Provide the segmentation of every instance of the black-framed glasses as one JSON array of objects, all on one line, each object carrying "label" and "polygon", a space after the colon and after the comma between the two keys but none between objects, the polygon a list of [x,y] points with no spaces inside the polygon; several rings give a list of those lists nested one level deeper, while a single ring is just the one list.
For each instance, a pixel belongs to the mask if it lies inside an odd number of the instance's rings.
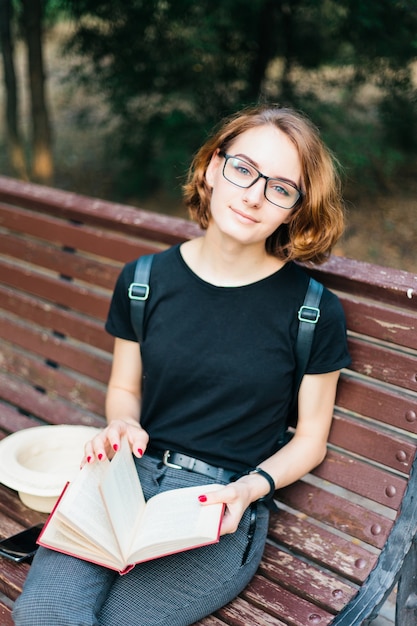
[{"label": "black-framed glasses", "polygon": [[261,178],[265,179],[264,195],[267,200],[275,205],[285,209],[292,209],[303,195],[301,190],[293,183],[285,179],[267,177],[251,164],[239,157],[220,151],[220,156],[224,157],[225,161],[222,172],[225,179],[235,185],[242,188],[248,188],[255,184]]}]

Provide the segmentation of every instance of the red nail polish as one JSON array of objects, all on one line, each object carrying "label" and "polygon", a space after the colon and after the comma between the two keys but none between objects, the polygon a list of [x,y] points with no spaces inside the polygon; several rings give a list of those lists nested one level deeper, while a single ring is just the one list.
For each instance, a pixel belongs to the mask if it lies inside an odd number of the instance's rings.
[{"label": "red nail polish", "polygon": [[143,456],[143,450],[140,448],[139,449],[138,447],[137,452],[140,456]]},{"label": "red nail polish", "polygon": [[114,444],[113,446],[113,450],[116,451],[118,451],[119,446],[117,445],[119,444]]},{"label": "red nail polish", "polygon": [[90,463],[92,458],[93,457],[89,456],[87,458],[87,463]]},{"label": "red nail polish", "polygon": [[200,495],[198,498],[201,503],[203,503],[207,501],[207,496],[205,495]]},{"label": "red nail polish", "polygon": [[100,452],[98,455],[98,460],[102,460],[103,456],[102,452],[101,454]]}]

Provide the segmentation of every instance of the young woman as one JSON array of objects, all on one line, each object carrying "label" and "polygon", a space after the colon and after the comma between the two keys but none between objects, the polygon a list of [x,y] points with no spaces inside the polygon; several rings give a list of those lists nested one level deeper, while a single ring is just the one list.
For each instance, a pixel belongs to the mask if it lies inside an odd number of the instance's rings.
[{"label": "young woman", "polygon": [[115,338],[114,357],[106,404],[108,426],[86,446],[84,462],[93,463],[117,453],[122,435],[128,436],[146,498],[162,490],[217,482],[225,487],[200,496],[201,507],[217,501],[226,504],[219,543],[141,564],[124,576],[90,563],[40,548],[14,611],[15,626],[115,626],[189,626],[234,598],[249,583],[261,559],[268,526],[268,500],[274,491],[302,477],[324,459],[340,369],[349,363],[344,316],[337,297],[324,289],[310,360],[298,394],[298,422],[294,437],[284,445],[282,436],[292,399],[295,364],[294,347],[298,324],[297,314],[306,293],[309,277],[294,261],[323,262],[344,228],[339,182],[331,156],[320,139],[316,128],[302,115],[292,110],[268,105],[245,110],[226,120],[195,156],[185,188],[185,199],[191,214],[204,231],[202,236],[156,255],[150,277],[150,296],[146,305],[143,340],[139,348],[130,318],[128,288],[133,279],[134,263],[127,264],[117,282],[106,327]]}]

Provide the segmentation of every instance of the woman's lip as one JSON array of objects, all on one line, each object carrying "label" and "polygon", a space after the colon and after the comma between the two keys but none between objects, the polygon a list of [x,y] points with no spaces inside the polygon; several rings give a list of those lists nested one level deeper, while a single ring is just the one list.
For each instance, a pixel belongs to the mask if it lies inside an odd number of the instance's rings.
[{"label": "woman's lip", "polygon": [[258,223],[258,220],[252,216],[242,211],[235,208],[231,207],[232,211],[239,216],[248,221],[250,221],[254,223]]}]

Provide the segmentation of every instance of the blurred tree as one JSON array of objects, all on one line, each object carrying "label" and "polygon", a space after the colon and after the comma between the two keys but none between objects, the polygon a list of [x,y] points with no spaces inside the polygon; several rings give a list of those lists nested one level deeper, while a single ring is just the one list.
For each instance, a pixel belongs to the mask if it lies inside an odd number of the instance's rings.
[{"label": "blurred tree", "polygon": [[[14,33],[18,32],[20,26],[27,53],[27,66],[31,105],[32,151],[31,178],[39,182],[51,184],[54,170],[51,143],[51,132],[45,92],[45,78],[43,54],[42,37],[45,1],[36,0],[0,0],[0,29],[4,71],[4,79],[6,95],[6,125],[12,170],[23,179],[28,179],[27,167],[22,140],[19,132],[18,115],[18,93],[14,61]],[[12,18],[16,13],[16,20]]]},{"label": "blurred tree", "polygon": [[43,0],[20,0],[22,11],[21,15],[27,54],[27,62],[31,101],[32,143],[33,150],[32,163],[32,176],[37,181],[48,184],[52,183],[54,170],[51,143],[51,132],[45,92],[45,78],[42,39],[43,23]]},{"label": "blurred tree", "polygon": [[7,136],[7,142],[9,157],[13,173],[24,180],[28,180],[24,151],[19,130],[18,111],[18,93],[16,75],[14,61],[14,42],[12,34],[13,12],[13,7],[12,0],[0,0],[0,42],[2,53],[6,103],[5,110],[5,124]]},{"label": "blurred tree", "polygon": [[[67,4],[76,20],[76,35],[71,46],[82,58],[76,71],[88,84],[104,91],[118,125],[116,133],[128,176],[121,179],[126,194],[149,191],[162,186],[168,189],[176,186],[192,154],[213,124],[222,116],[242,105],[265,99],[278,101],[305,109],[322,128],[326,139],[353,172],[357,168],[363,178],[381,178],[399,160],[404,141],[410,146],[414,143],[404,128],[415,128],[417,116],[409,62],[416,55],[417,33],[416,0],[382,0],[376,4],[355,0],[224,0],[220,3],[201,0],[197,3],[186,0],[131,0],[121,3],[110,0],[73,0]],[[384,92],[383,106],[375,108],[373,121],[370,112],[353,111],[352,102],[366,79]],[[342,76],[339,90],[342,96],[335,100],[331,94],[338,79],[309,81],[300,69],[311,71],[326,66],[351,68],[350,77]],[[406,126],[396,114],[400,109],[408,118]],[[383,142],[395,140],[388,151]],[[337,107],[346,107],[342,119]],[[368,152],[364,163],[363,142]]]}]

